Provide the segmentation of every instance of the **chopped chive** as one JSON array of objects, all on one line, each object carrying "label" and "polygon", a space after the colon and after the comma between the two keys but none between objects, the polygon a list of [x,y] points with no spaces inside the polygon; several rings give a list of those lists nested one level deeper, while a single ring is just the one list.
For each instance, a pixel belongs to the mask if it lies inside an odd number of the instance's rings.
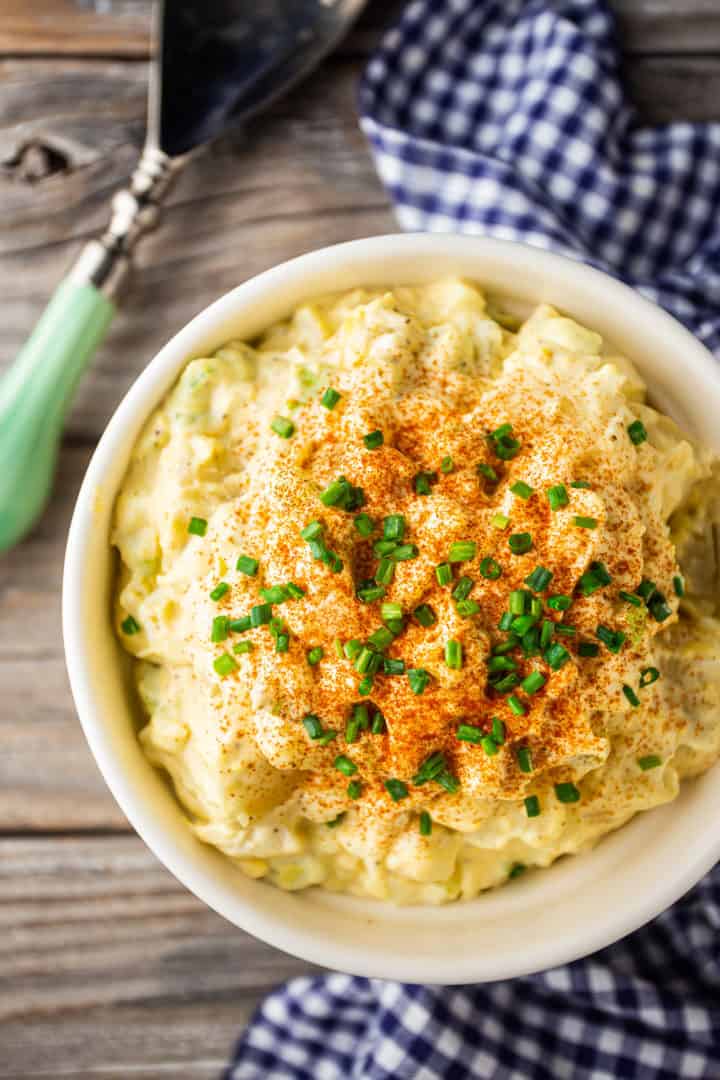
[{"label": "chopped chive", "polygon": [[530,613],[538,619],[543,610],[541,598],[537,596],[532,596],[530,600]]},{"label": "chopped chive", "polygon": [[539,565],[532,572],[528,577],[524,579],[526,585],[535,592],[541,592],[545,591],[553,577],[553,573],[545,568]]},{"label": "chopped chive", "polygon": [[399,603],[391,602],[384,602],[381,606],[381,619],[385,622],[402,618],[402,608]]},{"label": "chopped chive", "polygon": [[[257,573],[259,565],[259,561],[246,555],[240,555],[236,563],[236,570],[248,576],[255,576]],[[323,529],[321,525],[319,529]]]},{"label": "chopped chive", "polygon": [[210,599],[215,600],[221,600],[229,590],[230,586],[227,581],[220,581],[215,587],[212,593],[210,593]]},{"label": "chopped chive", "polygon": [[556,796],[559,802],[567,804],[579,802],[581,797],[580,792],[576,786],[572,782],[556,783],[554,787]]},{"label": "chopped chive", "polygon": [[552,620],[544,619],[542,625],[540,634],[539,647],[542,650],[546,650],[551,642],[555,625]]},{"label": "chopped chive", "polygon": [[[528,630],[522,637],[522,645],[523,655],[527,658],[534,656],[539,655],[541,650],[540,643],[541,630],[536,624]],[[548,631],[546,629],[545,636],[547,638]]]},{"label": "chopped chive", "polygon": [[484,735],[481,740],[480,744],[487,756],[493,756],[497,754],[499,750],[499,746],[490,735]]},{"label": "chopped chive", "polygon": [[659,622],[663,621],[672,615],[672,610],[667,603],[664,595],[660,592],[656,591],[651,598],[648,604],[648,610],[655,621]]},{"label": "chopped chive", "polygon": [[633,688],[626,684],[623,684],[622,690],[624,695],[632,707],[639,707],[640,703],[639,699]]},{"label": "chopped chive", "polygon": [[650,685],[660,678],[660,671],[656,668],[651,666],[642,669],[640,674],[639,685],[641,689]]},{"label": "chopped chive", "polygon": [[378,586],[388,586],[392,581],[395,574],[395,564],[393,560],[387,557],[383,557],[379,563],[375,575],[375,580]]},{"label": "chopped chive", "polygon": [[414,694],[419,695],[423,693],[430,681],[430,674],[424,669],[420,668],[408,669],[407,675],[411,690]]},{"label": "chopped chive", "polygon": [[432,820],[428,811],[424,810],[419,814],[419,831],[421,836],[430,836],[432,831]]},{"label": "chopped chive", "polygon": [[385,718],[380,711],[376,712],[371,725],[371,733],[375,735],[382,735],[387,731]]},{"label": "chopped chive", "polygon": [[537,620],[535,615],[530,614],[520,615],[513,618],[511,628],[514,633],[521,637],[534,626]]},{"label": "chopped chive", "polygon": [[599,625],[596,630],[596,635],[601,642],[606,645],[609,651],[613,653],[619,653],[622,645],[627,636],[621,631],[615,631],[603,625]]},{"label": "chopped chive", "polygon": [[596,518],[584,516],[579,516],[575,515],[573,519],[575,525],[580,528],[593,529],[597,528],[598,523]]},{"label": "chopped chive", "polygon": [[462,644],[456,640],[450,639],[445,644],[444,657],[447,668],[458,670],[462,668],[463,662]]},{"label": "chopped chive", "polygon": [[590,642],[581,642],[578,646],[578,655],[585,657],[597,657],[599,654],[599,647],[596,643]]},{"label": "chopped chive", "polygon": [[235,644],[232,649],[233,653],[238,654],[246,654],[252,651],[254,647],[253,642],[247,641],[242,641]]},{"label": "chopped chive", "polygon": [[510,492],[527,501],[532,496],[534,489],[527,484],[521,481],[519,481],[510,486]]},{"label": "chopped chive", "polygon": [[213,666],[215,670],[220,676],[224,677],[237,670],[238,666],[234,658],[227,653],[223,653],[213,661]]},{"label": "chopped chive", "polygon": [[435,778],[435,782],[443,788],[448,793],[453,794],[459,790],[460,784],[457,778],[452,775],[449,771],[444,770]]},{"label": "chopped chive", "polygon": [[409,794],[407,786],[404,782],[396,779],[389,779],[385,781],[385,787],[392,799],[396,802],[406,798]]},{"label": "chopped chive", "polygon": [[205,519],[198,517],[191,517],[187,530],[189,534],[196,535],[201,537],[206,534],[207,526],[207,522]]},{"label": "chopped chive", "polygon": [[440,471],[444,474],[448,474],[452,472],[454,467],[453,460],[451,456],[444,456],[440,464]]},{"label": "chopped chive", "polygon": [[450,544],[448,555],[448,562],[453,563],[468,561],[474,558],[476,553],[476,543],[471,541],[457,541]]},{"label": "chopped chive", "polygon": [[363,647],[361,642],[356,639],[350,639],[342,646],[342,650],[345,657],[352,660],[356,658],[362,650]]},{"label": "chopped chive", "polygon": [[515,554],[523,554],[529,552],[533,547],[532,536],[528,533],[517,533],[509,535],[508,544],[511,550]]},{"label": "chopped chive", "polygon": [[229,620],[227,616],[217,616],[213,618],[211,630],[211,642],[218,643],[227,639],[228,633],[228,624]]},{"label": "chopped chive", "polygon": [[330,820],[325,823],[327,828],[333,829],[339,826],[343,821],[345,816],[345,812],[340,812],[335,818]]},{"label": "chopped chive", "polygon": [[637,594],[639,595],[648,603],[650,599],[655,592],[657,587],[656,587],[655,583],[648,579],[643,578],[636,590]]},{"label": "chopped chive", "polygon": [[141,629],[140,625],[132,615],[128,615],[121,623],[121,628],[124,633],[129,636],[139,633]]},{"label": "chopped chive", "polygon": [[461,576],[458,580],[452,592],[452,597],[457,601],[461,601],[467,599],[474,585],[473,579],[467,576]]},{"label": "chopped chive", "polygon": [[512,590],[509,595],[508,605],[511,612],[515,615],[522,615],[526,613],[527,608],[530,597],[526,590],[520,589],[518,590]]},{"label": "chopped chive", "polygon": [[544,658],[550,668],[555,671],[560,670],[570,658],[570,654],[564,646],[557,642],[550,645],[545,651]]},{"label": "chopped chive", "polygon": [[402,675],[405,671],[405,660],[385,657],[383,660],[383,670],[385,675]]},{"label": "chopped chive", "polygon": [[418,547],[414,544],[403,544],[398,546],[397,546],[391,554],[392,559],[396,562],[401,561],[407,561],[416,558],[419,553]]},{"label": "chopped chive", "polygon": [[271,422],[270,427],[276,434],[285,439],[291,438],[295,431],[295,425],[290,419],[280,416],[275,416]]},{"label": "chopped chive", "polygon": [[468,742],[476,745],[481,743],[483,737],[483,733],[481,729],[469,724],[461,723],[456,730],[456,737],[459,741]]},{"label": "chopped chive", "polygon": [[[303,539],[309,542],[318,539],[322,533],[324,526],[319,520],[314,520],[301,530],[300,534]],[[255,570],[243,569],[244,573],[255,573],[257,569],[257,560],[248,560],[248,563],[255,563]],[[238,569],[242,568],[238,564]],[[242,558],[247,558],[243,556]]]},{"label": "chopped chive", "polygon": [[673,585],[674,591],[677,597],[682,597],[685,591],[683,578],[679,575],[673,576]]},{"label": "chopped chive", "polygon": [[476,468],[477,473],[482,476],[491,483],[496,483],[499,481],[499,477],[495,469],[487,463],[479,463]]},{"label": "chopped chive", "polygon": [[498,624],[498,629],[504,632],[506,632],[510,630],[513,624],[514,618],[511,612],[508,611],[503,613]]},{"label": "chopped chive", "polygon": [[546,602],[548,607],[552,610],[563,612],[569,609],[572,603],[572,598],[564,594],[558,594],[548,598]]},{"label": "chopped chive", "polygon": [[510,634],[507,640],[493,647],[492,651],[493,655],[503,655],[508,652],[517,647],[518,643],[518,639],[515,635]]},{"label": "chopped chive", "polygon": [[489,580],[496,580],[502,575],[502,569],[499,563],[491,557],[485,557],[480,563],[480,572],[483,577]]},{"label": "chopped chive", "polygon": [[363,442],[366,448],[370,450],[376,449],[382,446],[384,441],[384,436],[382,430],[377,429],[363,436]]},{"label": "chopped chive", "polygon": [[481,609],[480,605],[477,601],[470,599],[459,601],[456,602],[456,610],[459,615],[464,618],[469,618],[479,613]]},{"label": "chopped chive", "polygon": [[414,617],[419,624],[425,628],[428,628],[433,625],[437,620],[435,613],[431,607],[427,604],[421,604],[413,612]]},{"label": "chopped chive", "polygon": [[602,587],[611,583],[612,578],[604,564],[601,562],[592,562],[587,571],[582,574],[578,582],[578,586],[584,597],[589,596]]},{"label": "chopped chive", "polygon": [[375,585],[372,581],[359,586],[356,593],[358,599],[365,603],[371,603],[380,599],[384,596],[386,591],[384,585]]},{"label": "chopped chive", "polygon": [[329,386],[324,392],[320,400],[321,405],[329,410],[333,410],[335,406],[341,398],[341,394]]},{"label": "chopped chive", "polygon": [[416,774],[411,781],[414,785],[419,786],[436,779],[446,768],[446,762],[445,757],[442,751],[437,751],[428,756],[421,764]]},{"label": "chopped chive", "polygon": [[389,540],[383,539],[375,542],[373,546],[373,553],[378,557],[386,556],[395,551],[398,546],[398,542],[395,540]]},{"label": "chopped chive", "polygon": [[508,705],[513,713],[518,716],[525,715],[527,710],[520,700],[515,695],[511,695],[508,699]]},{"label": "chopped chive", "polygon": [[406,524],[403,514],[393,514],[383,518],[383,537],[388,540],[403,540]]},{"label": "chopped chive", "polygon": [[544,686],[547,680],[545,676],[540,671],[533,671],[522,680],[520,686],[523,691],[529,695],[535,694]]},{"label": "chopped chive", "polygon": [[252,628],[251,616],[247,615],[236,619],[229,619],[227,625],[228,630],[233,633],[243,633]]},{"label": "chopped chive", "polygon": [[346,499],[349,486],[348,482],[343,477],[331,482],[326,489],[320,493],[320,500],[327,507],[339,505]]},{"label": "chopped chive", "polygon": [[442,563],[437,565],[435,569],[436,578],[439,585],[444,586],[450,584],[452,581],[452,569],[449,563]]},{"label": "chopped chive", "polygon": [[562,507],[566,506],[569,500],[566,488],[563,484],[559,484],[547,489],[546,494],[552,511],[556,511]]},{"label": "chopped chive", "polygon": [[316,646],[308,651],[306,655],[307,661],[310,666],[316,666],[324,656],[324,650],[322,646]]},{"label": "chopped chive", "polygon": [[268,603],[253,606],[250,613],[251,623],[251,627],[257,627],[269,623],[272,616],[272,606]]},{"label": "chopped chive", "polygon": [[379,655],[367,646],[363,646],[357,656],[354,662],[355,669],[359,674],[363,675],[368,673],[373,674],[375,669],[375,658]]},{"label": "chopped chive", "polygon": [[648,439],[647,431],[643,423],[638,419],[627,426],[627,430],[629,437],[633,444],[639,445]]},{"label": "chopped chive", "polygon": [[368,643],[381,652],[385,650],[394,640],[395,636],[389,628],[385,627],[380,627],[368,637]]},{"label": "chopped chive", "polygon": [[641,607],[643,603],[642,598],[635,594],[620,590],[618,594],[620,598],[636,607]]},{"label": "chopped chive", "polygon": [[491,733],[492,737],[496,743],[500,746],[505,743],[505,735],[506,735],[504,723],[497,717],[492,717]]},{"label": "chopped chive", "polygon": [[344,656],[344,651],[343,646],[339,638],[335,638],[333,644],[337,657],[338,656],[341,660]]},{"label": "chopped chive", "polygon": [[[515,672],[511,672],[500,679],[496,675],[491,676],[491,684],[493,689],[499,693],[506,693],[513,689],[518,685],[520,681],[519,677]],[[499,681],[494,681],[496,677]]]},{"label": "chopped chive", "polygon": [[339,754],[334,761],[334,768],[343,773],[344,775],[349,777],[355,774],[358,770],[357,765],[349,758],[343,754]]},{"label": "chopped chive", "polygon": [[260,593],[264,600],[269,604],[280,604],[289,599],[290,595],[285,586],[280,585],[260,589]]},{"label": "chopped chive", "polygon": [[503,531],[509,525],[509,517],[502,513],[496,513],[491,519],[490,523],[492,527]]},{"label": "chopped chive", "polygon": [[354,518],[354,524],[357,531],[363,538],[369,538],[374,530],[374,523],[368,514],[363,512]]},{"label": "chopped chive", "polygon": [[362,790],[362,785],[360,781],[356,780],[351,780],[347,787],[347,793],[348,797],[354,800],[360,797]]},{"label": "chopped chive", "polygon": [[275,639],[275,651],[278,653],[286,653],[289,649],[289,635],[286,633],[278,633]]},{"label": "chopped chive", "polygon": [[372,691],[374,683],[374,676],[370,674],[364,677],[358,685],[358,693],[362,696],[368,696]]},{"label": "chopped chive", "polygon": [[321,722],[316,714],[309,713],[304,716],[302,720],[303,725],[311,739],[316,740],[322,736],[323,732],[323,727]]},{"label": "chopped chive", "polygon": [[519,747],[516,752],[516,757],[520,770],[525,773],[532,773],[534,768],[532,758],[532,753],[530,747]]},{"label": "chopped chive", "polygon": [[488,440],[498,458],[502,460],[512,460],[519,452],[521,448],[520,442],[512,436],[512,424],[503,424],[488,436]]},{"label": "chopped chive", "polygon": [[513,880],[525,873],[527,868],[523,863],[515,862],[511,867],[508,873],[508,879]]},{"label": "chopped chive", "polygon": [[284,586],[291,599],[299,599],[305,596],[305,590],[293,582],[289,582]]},{"label": "chopped chive", "polygon": [[587,481],[580,479],[571,482],[570,486],[576,489],[591,489],[592,485]]},{"label": "chopped chive", "polygon": [[490,656],[487,666],[489,672],[496,672],[517,671],[517,663],[511,658],[501,655]]},{"label": "chopped chive", "polygon": [[320,746],[325,746],[336,739],[338,735],[337,731],[333,729],[327,729],[322,734],[317,741]]},{"label": "chopped chive", "polygon": [[431,487],[437,480],[437,474],[433,472],[422,471],[415,476],[413,483],[416,494],[426,496],[431,494]]},{"label": "chopped chive", "polygon": [[541,812],[540,802],[537,795],[532,795],[523,799],[527,817],[532,818],[539,816]]},{"label": "chopped chive", "polygon": [[656,768],[662,765],[662,758],[657,755],[647,755],[637,759],[637,763],[641,770],[646,771]]}]

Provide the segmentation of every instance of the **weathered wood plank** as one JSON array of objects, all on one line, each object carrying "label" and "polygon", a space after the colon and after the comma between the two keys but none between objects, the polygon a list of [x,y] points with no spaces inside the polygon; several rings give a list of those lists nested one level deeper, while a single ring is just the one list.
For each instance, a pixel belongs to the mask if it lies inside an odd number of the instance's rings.
[{"label": "weathered wood plank", "polygon": [[[5,0],[0,36],[0,55],[97,55],[144,58],[149,48],[150,0],[112,0],[108,3],[93,5],[84,0],[34,0],[31,7],[23,0]],[[720,49],[720,10],[715,0],[610,0],[617,15],[624,50],[634,53],[672,53],[707,52]],[[368,52],[380,32],[399,16],[404,0],[371,1],[357,26],[341,47],[343,51]]]},{"label": "weathered wood plank", "polygon": [[207,909],[172,878],[137,838],[128,836],[0,841],[0,1078],[66,1077],[78,1080],[85,1077],[188,1076],[194,1079],[216,1076],[258,997],[273,985],[294,974],[311,970],[309,966],[250,938]]},{"label": "weathered wood plank", "polygon": [[66,447],[62,452],[55,491],[49,509],[30,538],[0,559],[0,684],[3,693],[0,714],[0,830],[36,829],[56,832],[65,829],[104,828],[127,829],[125,819],[109,793],[91,757],[74,710],[65,671],[60,628],[60,585],[64,544],[71,510],[90,451]]}]

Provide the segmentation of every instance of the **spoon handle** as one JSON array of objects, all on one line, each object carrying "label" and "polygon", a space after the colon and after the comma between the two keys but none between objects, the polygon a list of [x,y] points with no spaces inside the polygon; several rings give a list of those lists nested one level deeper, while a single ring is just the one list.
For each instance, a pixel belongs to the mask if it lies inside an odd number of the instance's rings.
[{"label": "spoon handle", "polygon": [[66,278],[60,284],[24,347],[0,382],[0,552],[8,549],[25,535],[39,515],[49,495],[64,422],[80,378],[102,340],[116,310],[112,297],[126,275],[135,241],[158,222],[160,203],[175,172],[169,158],[156,149],[145,150],[127,188],[115,194],[110,225],[101,238],[88,244]]}]

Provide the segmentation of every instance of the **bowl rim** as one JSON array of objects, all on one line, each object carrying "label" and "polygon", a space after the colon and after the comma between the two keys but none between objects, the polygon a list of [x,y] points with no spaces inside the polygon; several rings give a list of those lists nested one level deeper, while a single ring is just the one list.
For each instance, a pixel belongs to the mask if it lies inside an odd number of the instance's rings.
[{"label": "bowl rim", "polygon": [[[551,276],[572,274],[585,291],[594,291],[617,303],[629,319],[632,313],[652,319],[691,362],[698,377],[718,389],[718,366],[704,346],[677,320],[619,280],[568,257],[520,243],[483,237],[417,233],[384,235],[329,246],[288,260],[240,284],[201,311],[163,346],[134,381],[107,424],[89,464],[77,498],[68,536],[63,575],[62,618],[66,662],[72,693],[85,736],[108,787],[130,823],[158,859],[190,891],[233,924],[265,942],[312,963],[363,976],[397,979],[407,982],[454,984],[507,978],[539,971],[586,956],[616,941],[651,920],[689,890],[720,858],[720,835],[709,834],[677,872],[656,883],[648,893],[628,898],[601,925],[569,927],[561,942],[536,940],[511,956],[467,958],[460,963],[455,955],[443,966],[422,956],[394,972],[362,941],[350,946],[285,923],[262,911],[262,905],[245,902],[238,896],[231,905],[226,891],[195,863],[191,853],[172,841],[147,807],[138,803],[129,777],[115,758],[107,728],[96,704],[83,634],[83,585],[90,548],[94,503],[103,478],[131,428],[138,430],[193,350],[193,343],[271,290],[281,290],[323,269],[382,260],[389,255],[423,258],[442,252],[450,258],[483,254],[516,270],[523,262]],[[461,913],[462,904],[450,905]]]}]

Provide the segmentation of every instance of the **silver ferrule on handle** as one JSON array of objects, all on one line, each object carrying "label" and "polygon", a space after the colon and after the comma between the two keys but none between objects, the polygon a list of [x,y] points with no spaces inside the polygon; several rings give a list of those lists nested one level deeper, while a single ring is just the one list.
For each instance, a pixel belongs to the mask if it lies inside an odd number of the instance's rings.
[{"label": "silver ferrule on handle", "polygon": [[69,272],[70,279],[79,284],[92,284],[110,298],[116,295],[130,269],[132,253],[139,237],[153,229],[159,221],[161,204],[178,169],[178,163],[156,147],[146,146],[127,187],[117,192],[112,201],[112,215],[109,225],[101,237],[86,244]]}]

